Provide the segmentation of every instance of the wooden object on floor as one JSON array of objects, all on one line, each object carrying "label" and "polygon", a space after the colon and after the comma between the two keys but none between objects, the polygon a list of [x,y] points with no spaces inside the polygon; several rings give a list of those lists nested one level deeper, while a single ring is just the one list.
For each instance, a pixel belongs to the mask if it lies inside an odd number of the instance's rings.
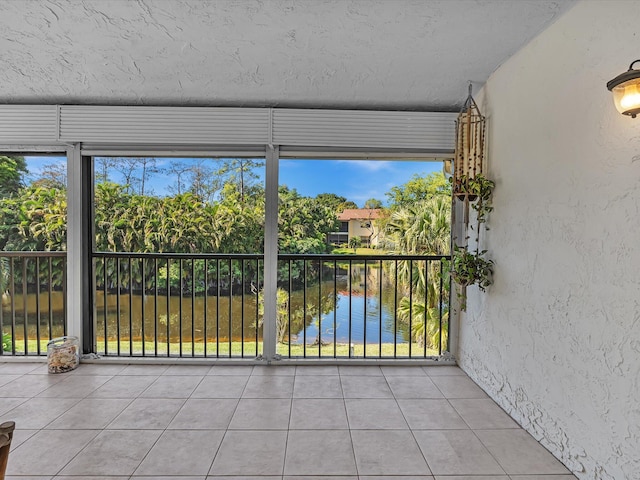
[{"label": "wooden object on floor", "polygon": [[14,430],[15,428],[15,422],[10,421],[0,424],[0,480],[4,480],[6,468],[7,466],[10,448]]}]

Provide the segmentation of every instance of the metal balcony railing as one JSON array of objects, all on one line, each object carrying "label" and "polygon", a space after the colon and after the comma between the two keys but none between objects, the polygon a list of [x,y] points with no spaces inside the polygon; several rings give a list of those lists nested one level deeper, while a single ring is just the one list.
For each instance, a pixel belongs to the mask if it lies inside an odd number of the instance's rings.
[{"label": "metal balcony railing", "polygon": [[0,330],[2,334],[2,343],[0,347],[0,355],[46,355],[46,344],[52,338],[66,335],[66,252],[0,252],[0,292],[2,296],[2,307],[0,311]]}]

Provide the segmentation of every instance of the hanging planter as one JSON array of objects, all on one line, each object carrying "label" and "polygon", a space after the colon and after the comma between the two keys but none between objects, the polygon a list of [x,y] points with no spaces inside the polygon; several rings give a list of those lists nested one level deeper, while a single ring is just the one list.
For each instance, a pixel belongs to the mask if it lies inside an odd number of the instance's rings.
[{"label": "hanging planter", "polygon": [[470,83],[468,96],[456,121],[456,137],[454,158],[453,187],[453,196],[462,200],[474,201],[477,197],[470,187],[469,182],[479,175],[483,174],[485,140],[485,131],[486,119],[480,112],[478,107],[471,94],[473,89]]}]

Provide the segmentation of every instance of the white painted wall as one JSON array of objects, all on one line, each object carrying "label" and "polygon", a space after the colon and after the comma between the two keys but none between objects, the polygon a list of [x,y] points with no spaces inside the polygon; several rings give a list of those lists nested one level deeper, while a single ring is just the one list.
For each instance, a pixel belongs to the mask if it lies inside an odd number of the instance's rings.
[{"label": "white painted wall", "polygon": [[459,359],[462,368],[527,429],[583,480],[640,479],[640,118],[634,120],[617,114],[605,82],[627,69],[630,62],[640,57],[640,2],[619,0],[582,1],[502,66],[489,79],[478,100],[488,118],[489,174],[497,183],[485,244],[496,263],[495,284],[484,294],[469,288],[468,312],[461,320]]}]

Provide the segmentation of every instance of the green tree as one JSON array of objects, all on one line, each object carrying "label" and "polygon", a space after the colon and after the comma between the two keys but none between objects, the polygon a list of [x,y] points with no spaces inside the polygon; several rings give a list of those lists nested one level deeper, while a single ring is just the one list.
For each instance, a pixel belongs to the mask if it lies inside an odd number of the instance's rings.
[{"label": "green tree", "polygon": [[348,200],[345,196],[340,196],[334,193],[320,193],[315,198],[319,203],[332,209],[337,213],[341,213],[346,209],[358,209],[357,205],[353,202]]},{"label": "green tree", "polygon": [[383,205],[382,201],[374,198],[369,198],[364,204],[363,208],[368,209],[379,209],[383,207]]},{"label": "green tree", "polygon": [[400,186],[393,187],[385,194],[389,201],[389,208],[393,210],[418,203],[436,196],[440,196],[451,197],[451,185],[440,171],[424,176],[416,174],[407,182]]},{"label": "green tree", "polygon": [[225,183],[231,183],[235,184],[240,194],[240,201],[244,202],[246,196],[252,187],[256,185],[261,175],[256,171],[260,169],[265,165],[265,160],[248,158],[232,158],[223,160],[223,164],[217,173],[219,175],[226,179]]},{"label": "green tree", "polygon": [[0,198],[4,198],[17,195],[19,191],[24,185],[24,177],[28,172],[25,159],[21,156],[6,156],[0,155]]}]

